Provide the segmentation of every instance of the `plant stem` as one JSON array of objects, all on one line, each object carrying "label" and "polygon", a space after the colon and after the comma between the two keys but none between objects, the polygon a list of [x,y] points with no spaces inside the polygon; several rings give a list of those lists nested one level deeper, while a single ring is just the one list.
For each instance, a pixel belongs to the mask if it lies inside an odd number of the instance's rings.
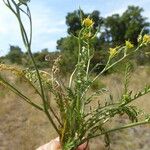
[{"label": "plant stem", "polygon": [[138,122],[129,124],[127,125],[112,129],[102,132],[101,133],[90,136],[82,140],[80,144],[86,143],[85,142],[90,140],[91,139],[102,135],[116,131],[121,130],[128,128],[129,128],[140,125],[149,124],[150,122],[149,120],[145,120],[145,121]]}]

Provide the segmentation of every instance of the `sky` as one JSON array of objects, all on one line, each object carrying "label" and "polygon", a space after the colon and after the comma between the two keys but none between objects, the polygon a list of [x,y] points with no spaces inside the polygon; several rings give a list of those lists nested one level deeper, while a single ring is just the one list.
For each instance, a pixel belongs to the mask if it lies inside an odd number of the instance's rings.
[{"label": "sky", "polygon": [[[56,49],[56,41],[62,37],[67,36],[67,27],[65,23],[65,18],[68,12],[72,12],[80,7],[85,12],[89,13],[93,11],[94,10],[99,10],[101,14],[102,17],[106,17],[111,15],[115,13],[117,13],[121,14],[127,9],[128,5],[140,6],[144,9],[143,16],[148,18],[148,21],[150,21],[150,0],[95,0],[32,0],[29,4],[31,11],[32,15],[33,27],[33,34],[32,51],[35,52],[39,51],[47,47],[49,51],[55,51]],[[0,0],[0,56],[6,55],[8,53],[10,44],[11,45],[18,46],[24,51],[25,51],[25,47],[24,47],[21,39],[21,35],[20,35],[18,23],[15,17],[10,11],[4,4],[2,0]],[[28,24],[25,20],[25,25],[27,26]]]}]

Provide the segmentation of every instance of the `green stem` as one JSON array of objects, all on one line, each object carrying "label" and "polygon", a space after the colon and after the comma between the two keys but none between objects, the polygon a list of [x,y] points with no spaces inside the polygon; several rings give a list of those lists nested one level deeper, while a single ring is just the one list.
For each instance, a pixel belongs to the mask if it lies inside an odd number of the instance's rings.
[{"label": "green stem", "polygon": [[42,108],[36,104],[34,103],[27,97],[18,90],[12,85],[5,80],[1,77],[0,78],[0,82],[1,80],[4,84],[5,85],[12,91],[16,94],[18,95],[25,100],[25,102],[29,103],[30,104],[35,107],[41,111],[44,111],[43,108]]},{"label": "green stem", "polygon": [[29,19],[30,23],[30,34],[29,38],[28,36],[25,29],[21,19],[20,12],[21,11],[22,11],[19,7],[14,0],[12,0],[12,4],[13,2],[15,9],[16,7],[16,12],[13,8],[8,0],[7,0],[7,4],[6,2],[4,2],[6,5],[15,15],[16,16],[19,23],[21,33],[23,42],[28,52],[32,62],[36,71],[40,87],[41,92],[41,96],[43,103],[44,107],[44,111],[46,115],[54,127],[58,134],[59,134],[59,132],[58,127],[57,129],[55,122],[54,124],[53,120],[50,115],[47,109],[47,105],[45,97],[44,90],[42,83],[41,77],[35,61],[33,55],[31,51],[32,34],[32,20],[30,11],[27,5],[25,5],[27,8],[27,13],[25,13]]},{"label": "green stem", "polygon": [[90,57],[90,53],[89,40],[88,41],[87,45],[88,55],[88,60],[86,72],[86,81],[88,79],[89,71],[90,64],[91,58]]},{"label": "green stem", "polygon": [[[101,76],[104,72],[108,70],[117,64],[122,61],[127,57],[131,55],[133,53],[137,51],[138,51],[141,46],[140,44],[135,50],[123,56],[122,58],[110,65],[109,64],[111,59],[110,56],[105,67],[92,81],[91,83],[86,89],[84,93],[86,93],[87,92],[89,88],[95,80],[97,80],[99,76]],[[122,48],[121,49],[122,51]]]},{"label": "green stem", "polygon": [[85,141],[89,141],[91,139],[102,135],[116,131],[121,130],[128,128],[134,127],[140,125],[149,124],[150,122],[149,120],[145,120],[145,121],[138,122],[129,124],[127,125],[112,129],[105,131],[101,133],[90,136],[81,141],[81,144],[87,142]]}]

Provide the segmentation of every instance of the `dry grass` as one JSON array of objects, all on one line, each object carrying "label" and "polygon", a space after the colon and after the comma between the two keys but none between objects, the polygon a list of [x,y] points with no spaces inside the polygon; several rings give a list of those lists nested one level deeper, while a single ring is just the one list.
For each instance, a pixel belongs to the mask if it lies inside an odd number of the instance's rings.
[{"label": "dry grass", "polygon": [[[36,110],[27,104],[21,101],[20,98],[15,95],[6,89],[0,86],[0,150],[33,150],[39,146],[49,141],[56,136],[56,134],[51,125],[47,120],[47,118],[40,112]],[[145,126],[143,127],[138,127],[120,132],[118,132],[111,134],[112,143],[111,150],[149,150],[150,144],[150,133],[149,126]],[[150,68],[138,68],[133,74],[131,80],[131,88],[135,92],[142,88],[146,83],[150,83],[150,79],[149,75],[150,73]],[[112,74],[101,79],[103,83],[107,85],[112,92],[114,93],[114,97],[117,98],[120,96],[122,85],[122,76],[117,74]],[[136,106],[137,105],[146,110],[146,112],[150,112],[150,94],[143,97],[136,102]],[[102,138],[98,138],[90,141],[90,146],[91,150],[105,150],[104,145]],[[38,96],[34,94],[34,92],[25,84],[21,85],[19,81],[13,81],[20,86],[25,90],[26,94],[30,95],[35,101],[39,101]],[[93,101],[93,106],[96,105]]]}]

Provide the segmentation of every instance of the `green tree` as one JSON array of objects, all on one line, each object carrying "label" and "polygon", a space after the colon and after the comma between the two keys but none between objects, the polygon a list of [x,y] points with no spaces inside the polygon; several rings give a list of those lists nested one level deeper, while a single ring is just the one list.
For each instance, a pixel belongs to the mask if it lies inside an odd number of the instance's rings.
[{"label": "green tree", "polygon": [[105,25],[104,23],[105,28],[105,32],[103,33],[104,39],[105,37],[106,42],[113,43],[119,43],[124,42],[125,39],[124,38],[125,32],[126,30],[124,22],[121,18],[119,14],[114,14],[111,16],[106,18],[105,21]]},{"label": "green tree", "polygon": [[22,52],[21,48],[17,47],[19,46],[14,46],[10,45],[10,49],[7,55],[6,56],[7,59],[9,59],[11,63],[22,64],[22,60],[23,56],[24,53]]},{"label": "green tree", "polygon": [[[100,16],[100,12],[96,10],[94,11],[89,15],[89,13],[85,13],[81,10],[77,10],[67,14],[66,19],[66,23],[68,28],[67,30],[69,35],[58,40],[57,43],[57,49],[61,52],[63,56],[63,60],[62,62],[63,68],[67,69],[72,70],[77,61],[77,51],[78,53],[77,41],[74,41],[73,35],[77,36],[79,32],[79,31],[82,27],[81,20],[82,17],[82,20],[87,17],[90,16],[94,22],[93,29],[92,33],[93,32],[95,32],[100,26],[100,31],[98,35],[93,40],[90,44],[91,48],[93,48],[95,52],[94,56],[92,60],[92,64],[93,66],[98,63],[102,65],[98,67],[102,69],[105,65],[105,61],[107,57],[108,53],[108,47],[116,45],[121,45],[125,43],[125,40],[130,40],[133,44],[137,45],[137,38],[143,28],[144,28],[143,33],[144,34],[148,33],[149,32],[148,28],[150,24],[147,22],[147,18],[146,18],[142,15],[143,9],[137,6],[129,6],[125,12],[121,15],[117,14],[114,14],[105,18],[104,18]],[[96,69],[97,71],[100,69]]]},{"label": "green tree", "polygon": [[[48,52],[48,49],[44,48],[46,49],[43,49],[39,52],[37,52],[33,53],[33,55],[34,57],[38,68],[42,68],[49,67],[50,64],[49,61],[46,60],[46,56],[50,55],[50,52]],[[33,67],[33,63],[31,61],[28,56],[28,52],[26,55],[26,60],[27,60],[25,64],[26,66],[30,66],[32,68]]]},{"label": "green tree", "polygon": [[78,45],[78,43],[73,36],[68,36],[64,38],[61,38],[61,39],[57,41],[57,48],[60,52],[62,56],[61,66],[64,73],[65,72],[68,70],[72,71],[72,70],[74,67],[77,61]]},{"label": "green tree", "polygon": [[97,28],[101,26],[103,22],[103,18],[100,16],[100,12],[98,10],[94,10],[91,14],[87,13],[85,13],[81,10],[75,10],[75,11],[68,13],[66,17],[66,24],[68,28],[67,31],[70,34],[77,35],[79,30],[82,28],[81,22],[81,18],[83,19],[89,16],[90,16],[90,17],[94,22],[94,26],[93,26],[94,28],[92,29],[97,30]]},{"label": "green tree", "polygon": [[117,44],[123,44],[125,40],[130,40],[135,44],[137,44],[137,38],[143,28],[144,28],[143,33],[144,34],[149,32],[148,28],[150,24],[146,20],[148,19],[142,16],[143,9],[137,6],[128,6],[128,8],[121,16],[118,14],[113,14],[113,15],[106,18],[104,22],[104,26],[105,30],[102,35],[103,35],[103,38],[101,39],[106,39],[104,40],[110,43]]},{"label": "green tree", "polygon": [[82,11],[78,10],[73,11],[75,12],[71,12],[67,14],[66,19],[66,24],[68,27],[67,32],[70,34],[76,35],[77,34],[77,30],[78,32],[81,28],[82,27],[80,21],[80,12]]},{"label": "green tree", "polygon": [[147,28],[149,27],[150,23],[146,21],[147,19],[147,18],[142,16],[142,12],[144,11],[143,8],[141,8],[137,6],[136,7],[134,6],[129,6],[127,10],[123,13],[122,17],[121,17],[124,22],[126,29],[125,36],[124,34],[125,39],[129,39],[134,42],[133,43],[137,44],[137,38],[142,29],[144,28],[143,34],[145,34],[149,32],[149,30]]}]

